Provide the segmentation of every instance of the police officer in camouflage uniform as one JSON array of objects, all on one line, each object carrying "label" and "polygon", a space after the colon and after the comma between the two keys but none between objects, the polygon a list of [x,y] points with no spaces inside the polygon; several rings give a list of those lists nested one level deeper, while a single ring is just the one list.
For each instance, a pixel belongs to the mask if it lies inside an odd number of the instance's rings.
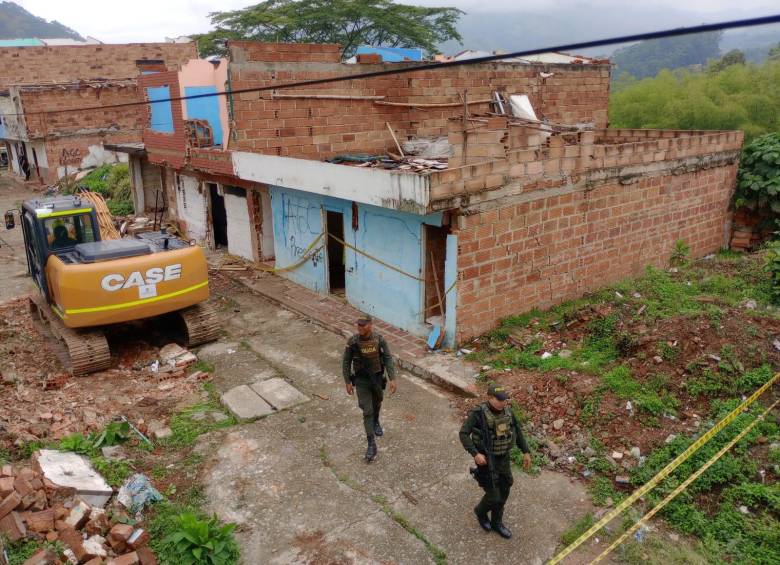
[{"label": "police officer in camouflage uniform", "polygon": [[461,428],[459,435],[461,443],[473,458],[477,466],[471,472],[485,493],[478,505],[473,509],[480,525],[485,531],[494,531],[506,539],[511,537],[511,532],[503,523],[503,512],[513,481],[511,469],[510,451],[515,444],[523,453],[523,466],[527,471],[531,465],[530,451],[516,418],[508,404],[509,396],[504,388],[494,383],[490,385],[488,392],[488,401],[472,408]]},{"label": "police officer in camouflage uniform", "polygon": [[395,374],[393,360],[388,346],[384,338],[373,330],[371,317],[364,317],[357,321],[358,333],[349,338],[343,356],[342,368],[347,394],[351,396],[356,389],[358,404],[362,411],[368,445],[364,460],[370,463],[376,458],[377,452],[375,437],[381,437],[384,433],[379,420],[379,416],[386,382],[385,372],[389,381],[390,392],[394,394],[396,390]]}]

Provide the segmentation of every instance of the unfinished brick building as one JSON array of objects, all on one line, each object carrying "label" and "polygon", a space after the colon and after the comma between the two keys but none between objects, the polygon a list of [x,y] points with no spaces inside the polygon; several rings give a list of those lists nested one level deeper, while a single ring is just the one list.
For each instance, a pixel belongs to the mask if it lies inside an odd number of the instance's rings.
[{"label": "unfinished brick building", "polygon": [[195,44],[165,44],[89,45],[47,47],[14,47],[0,48],[0,139],[4,140],[12,170],[18,175],[49,184],[68,173],[124,158],[105,150],[104,143],[139,142],[145,123],[145,112],[139,107],[127,107],[101,111],[67,112],[71,109],[135,102],[141,99],[137,91],[136,80],[141,73],[150,69],[174,68],[197,55]]},{"label": "unfinished brick building", "polygon": [[[223,241],[230,252],[255,260],[274,259],[279,268],[303,262],[283,275],[318,292],[343,294],[351,304],[413,334],[426,335],[441,294],[447,343],[460,342],[495,326],[503,316],[557,303],[667,261],[676,240],[685,239],[696,256],[714,251],[727,242],[730,198],[742,136],[739,132],[606,130],[610,65],[602,60],[574,63],[490,63],[421,71],[276,91],[250,92],[224,98],[223,144],[194,148],[186,137],[181,107],[172,106],[170,132],[148,132],[145,139],[149,160],[168,168],[167,203],[183,229],[212,247]],[[227,74],[232,90],[395,68],[411,64],[341,64],[338,46],[231,42]],[[401,151],[395,139],[433,138],[445,136],[451,152],[447,162],[386,158]],[[497,110],[495,92],[504,100],[524,94],[540,121]],[[181,72],[142,77],[143,87],[182,91]],[[215,88],[225,90],[228,82],[216,81]]]}]

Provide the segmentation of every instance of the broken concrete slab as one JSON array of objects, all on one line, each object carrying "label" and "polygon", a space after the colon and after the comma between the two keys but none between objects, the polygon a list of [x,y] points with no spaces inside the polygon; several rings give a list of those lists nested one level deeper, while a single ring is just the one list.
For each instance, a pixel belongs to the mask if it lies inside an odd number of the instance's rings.
[{"label": "broken concrete slab", "polygon": [[44,477],[56,486],[76,489],[76,495],[89,505],[101,508],[106,504],[113,494],[113,490],[99,473],[95,471],[89,461],[83,457],[74,453],[54,450],[40,450],[35,457],[36,463]]},{"label": "broken concrete slab", "polygon": [[162,363],[169,363],[174,360],[178,357],[188,352],[188,350],[175,343],[171,343],[162,347],[159,352],[159,356]]},{"label": "broken concrete slab", "polygon": [[245,420],[251,420],[266,416],[275,411],[268,403],[247,385],[240,385],[223,394],[221,398],[222,402],[237,418]]},{"label": "broken concrete slab", "polygon": [[284,380],[280,378],[271,378],[271,379],[251,384],[250,387],[254,391],[276,410],[283,410],[302,403],[309,401],[310,399]]}]

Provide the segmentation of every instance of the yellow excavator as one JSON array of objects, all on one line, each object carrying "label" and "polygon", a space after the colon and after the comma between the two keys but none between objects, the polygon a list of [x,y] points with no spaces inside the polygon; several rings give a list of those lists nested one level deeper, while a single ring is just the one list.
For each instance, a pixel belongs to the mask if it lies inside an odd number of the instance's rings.
[{"label": "yellow excavator", "polygon": [[106,369],[110,366],[110,351],[103,328],[108,325],[165,315],[177,318],[185,345],[193,346],[217,339],[219,332],[217,312],[207,301],[209,294],[208,268],[203,250],[198,246],[160,231],[141,233],[132,238],[103,239],[95,202],[82,194],[27,200],[19,210],[5,213],[6,229],[14,229],[16,213],[20,218],[29,272],[41,294],[31,299],[31,309],[39,326],[59,343],[62,357],[72,374],[81,375]]}]

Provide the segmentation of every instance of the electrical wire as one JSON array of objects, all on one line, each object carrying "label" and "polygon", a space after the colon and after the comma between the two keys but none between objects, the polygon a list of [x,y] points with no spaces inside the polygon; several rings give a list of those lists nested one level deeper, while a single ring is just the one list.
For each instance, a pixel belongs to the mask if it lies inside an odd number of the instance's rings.
[{"label": "electrical wire", "polygon": [[551,52],[564,52],[625,43],[682,36],[715,31],[780,23],[780,14],[759,17],[726,21],[710,24],[670,29],[557,45],[480,57],[470,59],[412,65],[400,68],[375,71],[350,75],[344,75],[264,86],[229,90],[211,93],[173,97],[151,101],[140,101],[101,106],[92,106],[30,112],[25,115],[47,114],[92,111],[160,103],[174,102],[219,96],[233,95],[312,86],[416,72],[500,61],[506,59],[519,58]]}]

